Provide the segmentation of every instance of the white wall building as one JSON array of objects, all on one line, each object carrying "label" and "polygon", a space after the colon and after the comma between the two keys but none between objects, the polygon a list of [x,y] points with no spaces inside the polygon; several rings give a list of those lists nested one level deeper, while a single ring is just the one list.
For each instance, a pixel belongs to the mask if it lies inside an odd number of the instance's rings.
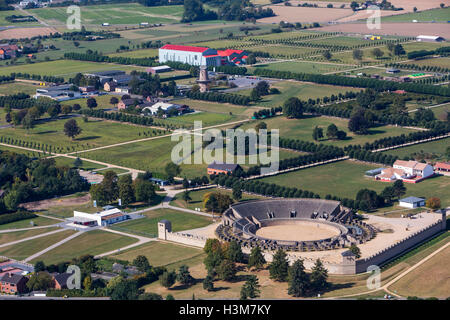
[{"label": "white wall building", "polygon": [[144,114],[147,113],[151,113],[151,115],[156,115],[159,109],[160,109],[166,113],[170,110],[173,109],[179,109],[180,107],[179,105],[168,103],[162,102],[158,102],[153,105],[152,106],[143,108],[142,111]]},{"label": "white wall building", "polygon": [[200,47],[179,45],[175,45],[167,44],[159,49],[159,63],[165,63],[171,61],[175,62],[179,62],[196,66],[221,66],[221,57],[217,55],[217,50],[204,47]]},{"label": "white wall building", "polygon": [[415,208],[420,207],[425,205],[425,199],[420,198],[416,197],[408,197],[399,200],[399,206],[407,208]]},{"label": "white wall building", "polygon": [[114,208],[109,210],[105,210],[101,212],[93,213],[89,213],[74,211],[74,217],[69,219],[69,220],[77,224],[88,226],[105,226],[122,221],[129,219],[129,215],[122,213],[120,209]]}]

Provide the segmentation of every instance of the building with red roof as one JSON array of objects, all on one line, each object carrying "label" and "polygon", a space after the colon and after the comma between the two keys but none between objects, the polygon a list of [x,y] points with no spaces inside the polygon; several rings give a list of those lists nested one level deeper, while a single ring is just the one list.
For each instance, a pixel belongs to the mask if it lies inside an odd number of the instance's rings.
[{"label": "building with red roof", "polygon": [[164,63],[170,61],[184,63],[197,66],[203,65],[204,66],[238,65],[245,63],[245,59],[248,57],[248,53],[243,50],[225,49],[227,50],[218,50],[205,47],[166,44],[159,49],[159,62]]},{"label": "building with red roof", "polygon": [[436,173],[439,173],[445,175],[450,176],[450,162],[436,162],[434,166],[434,169]]}]

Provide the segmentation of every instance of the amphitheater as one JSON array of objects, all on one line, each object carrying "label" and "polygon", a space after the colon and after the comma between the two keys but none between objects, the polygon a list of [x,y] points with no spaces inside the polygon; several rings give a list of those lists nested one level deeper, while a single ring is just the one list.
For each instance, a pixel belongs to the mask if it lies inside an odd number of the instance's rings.
[{"label": "amphitheater", "polygon": [[[317,259],[321,259],[330,274],[352,274],[365,272],[373,265],[380,266],[420,243],[446,229],[446,212],[434,213],[423,211],[407,218],[397,218],[370,214],[358,215],[348,208],[343,206],[337,201],[318,199],[293,199],[274,198],[240,202],[229,207],[222,215],[221,220],[205,227],[179,232],[171,232],[171,221],[159,221],[158,226],[158,238],[203,248],[207,238],[218,238],[225,242],[235,241],[240,244],[244,253],[249,254],[252,248],[256,246],[262,248],[266,261],[271,262],[274,253],[280,248],[287,251],[290,264],[300,258],[304,260],[305,269],[310,269]],[[351,244],[357,244],[362,255],[357,259],[348,249]]]},{"label": "amphitheater", "polygon": [[363,243],[372,239],[377,234],[372,227],[357,219],[353,219],[353,212],[349,209],[340,205],[338,201],[315,199],[273,199],[244,202],[234,205],[224,212],[221,225],[216,229],[217,236],[224,241],[236,241],[244,247],[250,247],[258,246],[266,250],[275,250],[279,248],[289,251],[320,251],[337,249],[347,247],[354,243]]}]

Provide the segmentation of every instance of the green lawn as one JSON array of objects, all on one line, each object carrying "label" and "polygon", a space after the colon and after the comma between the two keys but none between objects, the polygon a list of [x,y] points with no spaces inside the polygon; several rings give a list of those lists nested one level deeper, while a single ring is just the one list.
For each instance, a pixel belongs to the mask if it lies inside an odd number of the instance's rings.
[{"label": "green lawn", "polygon": [[448,57],[441,57],[437,58],[434,57],[418,60],[407,62],[405,62],[406,65],[411,64],[413,64],[423,66],[435,66],[445,68],[450,68],[450,58]]},{"label": "green lawn", "polygon": [[207,217],[170,209],[158,209],[145,212],[145,218],[142,218],[121,223],[112,226],[111,228],[116,230],[152,237],[157,237],[157,224],[161,219],[166,219],[172,222],[172,231],[176,232],[186,230],[203,227],[212,223],[212,219]]},{"label": "green lawn", "polygon": [[0,95],[11,95],[19,93],[25,93],[31,96],[35,94],[38,87],[38,86],[29,83],[14,81],[16,82],[1,84],[0,87]]},{"label": "green lawn", "polygon": [[278,71],[287,71],[299,73],[311,73],[322,74],[324,73],[338,71],[351,68],[352,66],[335,64],[315,63],[307,61],[290,61],[288,62],[270,63],[258,65],[253,68],[261,68],[273,70]]},{"label": "green lawn", "polygon": [[200,249],[169,243],[160,242],[150,242],[150,243],[125,251],[121,253],[112,255],[111,257],[122,260],[126,260],[132,262],[138,255],[142,255],[146,256],[152,266],[165,266],[201,255],[204,252]]},{"label": "green lawn", "polygon": [[4,247],[0,248],[0,255],[6,256],[12,259],[22,260],[36,253],[41,251],[50,246],[62,240],[75,233],[75,231],[71,230],[65,230],[60,232],[47,236],[39,238],[32,240],[25,241],[17,244]]},{"label": "green lawn", "polygon": [[[60,166],[67,166],[71,168],[74,167],[74,163],[75,159],[66,157],[58,157],[54,158],[57,165]],[[80,169],[88,171],[95,170],[102,168],[106,168],[105,166],[91,162],[87,161],[82,161],[82,165],[78,168]]]},{"label": "green lawn", "polygon": [[[263,96],[260,101],[256,102],[257,105],[269,108],[280,106],[290,97],[297,97],[300,99],[304,100],[320,98],[334,94],[344,93],[350,91],[358,92],[361,89],[346,87],[327,85],[321,85],[309,83],[293,81],[282,81],[271,84],[271,87],[278,88],[281,93],[271,95]],[[237,91],[240,94],[250,95],[251,89]]]},{"label": "green lawn", "polygon": [[[362,145],[368,142],[387,137],[410,133],[412,130],[405,129],[391,126],[382,126],[370,129],[368,135],[357,135],[348,131],[348,120],[340,118],[323,117],[308,117],[301,119],[288,119],[283,116],[279,116],[268,119],[258,120],[265,122],[269,130],[272,129],[279,129],[281,138],[297,139],[314,142],[312,135],[313,129],[317,126],[324,129],[324,138],[318,143],[330,144],[341,147],[350,144],[360,144]],[[326,129],[331,124],[335,124],[339,129],[347,132],[347,138],[343,140],[339,140],[335,141],[326,139]],[[253,121],[252,123],[245,124],[240,128],[245,129],[256,126],[257,121]]]},{"label": "green lawn", "polygon": [[[128,3],[124,4],[114,4],[85,6],[81,7],[81,23],[84,25],[101,25],[102,23],[119,24],[138,24],[142,22],[155,23],[172,23],[177,22],[181,17],[183,10],[183,6],[167,6],[149,7],[134,3]],[[58,7],[54,8],[44,8],[28,10],[32,15],[35,15],[52,25],[60,25],[66,22],[67,18],[66,7]]]},{"label": "green lawn", "polygon": [[[262,179],[261,181],[268,183],[273,183],[289,187],[295,187],[317,193],[322,197],[328,194],[355,199],[357,192],[361,189],[366,188],[380,192],[391,183],[383,182],[364,177],[364,173],[368,170],[380,167],[375,165],[351,161],[341,161],[334,163],[315,167],[279,175]],[[428,198],[434,196],[440,198],[443,206],[450,206],[450,198],[447,193],[450,187],[450,178],[443,176],[439,177],[430,178],[416,184],[412,184],[406,183],[407,191],[405,196],[412,196]]]},{"label": "green lawn", "polygon": [[59,147],[59,151],[70,152],[122,142],[136,139],[140,139],[144,137],[143,133],[153,130],[148,128],[97,119],[91,119],[85,123],[81,117],[76,117],[75,119],[82,130],[81,134],[73,140],[64,134],[64,125],[68,120],[59,119],[38,123],[33,129],[27,130],[20,127],[12,128],[5,128],[0,131],[0,135],[4,138],[19,139],[26,142],[33,143],[37,143],[50,145],[54,148]]},{"label": "green lawn", "polygon": [[[43,226],[56,224],[60,222],[60,221],[53,219],[42,217],[38,216],[40,217],[35,218],[27,219],[0,225],[0,230],[14,229],[29,228],[33,227],[34,226]],[[32,227],[31,222],[35,223]]]},{"label": "green lawn", "polygon": [[95,255],[104,253],[130,245],[138,241],[136,238],[128,237],[101,230],[94,230],[85,233],[48,252],[32,261],[31,263],[38,261],[44,261],[45,264],[50,264],[67,261],[85,255]]},{"label": "green lawn", "polygon": [[385,153],[395,155],[401,158],[406,157],[404,156],[412,157],[416,154],[421,153],[425,153],[434,154],[435,156],[434,160],[450,160],[449,158],[445,156],[447,148],[450,146],[450,138],[445,138],[447,139],[443,139],[431,142],[418,144],[407,147],[390,150],[383,152]]},{"label": "green lawn", "polygon": [[50,227],[48,228],[43,228],[21,231],[4,233],[0,233],[0,244],[2,245],[10,242],[17,241],[23,239],[53,231],[57,229],[56,227]]},{"label": "green lawn", "polygon": [[[176,206],[189,209],[194,210],[199,207],[203,211],[205,211],[203,207],[203,197],[206,193],[213,192],[218,192],[232,196],[232,192],[228,190],[221,189],[215,188],[210,188],[202,190],[194,191],[189,193],[191,199],[188,203],[182,199],[182,194],[177,194],[173,200],[172,200],[170,204]],[[243,192],[241,201],[255,200],[259,199],[263,199],[265,197],[261,196],[249,195]]]}]

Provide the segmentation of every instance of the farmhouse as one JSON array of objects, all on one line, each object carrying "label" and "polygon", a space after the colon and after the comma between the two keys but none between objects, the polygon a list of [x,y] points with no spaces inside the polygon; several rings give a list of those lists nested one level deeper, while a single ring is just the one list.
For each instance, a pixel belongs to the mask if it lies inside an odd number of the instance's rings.
[{"label": "farmhouse", "polygon": [[446,40],[443,37],[437,36],[419,35],[416,39],[417,41],[434,42],[441,42]]},{"label": "farmhouse", "polygon": [[126,72],[119,70],[106,70],[108,71],[104,71],[89,73],[84,73],[84,76],[91,78],[98,78],[101,84],[103,85],[107,82],[112,81],[115,79],[120,79],[120,77],[126,76]]},{"label": "farmhouse", "polygon": [[435,166],[434,164],[434,169],[436,173],[442,174],[445,175],[450,176],[450,162],[436,162]]},{"label": "farmhouse", "polygon": [[411,196],[411,197],[404,198],[399,200],[399,206],[409,208],[415,208],[420,207],[425,205],[425,199],[420,198]]},{"label": "farmhouse", "polygon": [[53,274],[52,278],[54,287],[57,290],[66,289],[67,287],[67,281],[72,274],[68,273],[60,273],[62,274],[55,273],[57,274]]},{"label": "farmhouse", "polygon": [[16,57],[16,56],[18,49],[17,45],[3,44],[1,45],[0,46],[0,59],[5,60],[3,59],[8,59]]},{"label": "farmhouse", "polygon": [[18,274],[17,274],[8,273],[3,275],[0,279],[0,292],[6,294],[10,294],[23,293],[27,291],[26,285],[28,278]]},{"label": "farmhouse", "polygon": [[121,212],[121,210],[114,208],[115,209],[106,210],[99,212],[93,214],[84,212],[74,211],[74,217],[66,219],[77,225],[88,226],[92,227],[95,226],[106,226],[129,219],[130,219],[129,215]]},{"label": "farmhouse", "polygon": [[207,166],[207,173],[208,175],[217,174],[226,174],[230,173],[231,174],[241,167],[237,164],[233,164],[221,163],[214,162]]},{"label": "farmhouse", "polygon": [[146,114],[150,113],[152,115],[156,115],[160,109],[165,113],[173,112],[175,112],[170,110],[176,110],[178,111],[183,107],[177,104],[176,104],[161,102],[157,102],[151,106],[147,106],[142,109],[142,113]]},{"label": "farmhouse", "polygon": [[118,86],[120,87],[115,87],[114,91],[118,93],[122,93],[127,94],[130,92],[130,88],[126,86]]},{"label": "farmhouse", "polygon": [[104,89],[104,91],[110,92],[115,91],[117,84],[113,81],[108,81],[106,82],[105,82],[103,87]]},{"label": "farmhouse", "polygon": [[201,65],[206,66],[236,65],[244,64],[248,55],[244,50],[234,50],[230,49],[224,50],[217,50],[205,47],[199,47],[167,44],[159,49],[159,62],[164,63],[170,61],[179,62],[199,66]]},{"label": "farmhouse", "polygon": [[[119,102],[117,106],[118,109],[121,110],[125,109],[136,104],[136,100],[134,99],[124,99]],[[117,87],[116,90],[118,89]]]},{"label": "farmhouse", "polygon": [[404,181],[413,183],[418,182],[431,176],[434,174],[433,167],[428,164],[415,161],[408,161],[398,160],[394,162],[394,163],[392,168],[387,168],[382,170],[381,174],[376,175],[376,180],[389,181],[393,181],[399,179]]}]

